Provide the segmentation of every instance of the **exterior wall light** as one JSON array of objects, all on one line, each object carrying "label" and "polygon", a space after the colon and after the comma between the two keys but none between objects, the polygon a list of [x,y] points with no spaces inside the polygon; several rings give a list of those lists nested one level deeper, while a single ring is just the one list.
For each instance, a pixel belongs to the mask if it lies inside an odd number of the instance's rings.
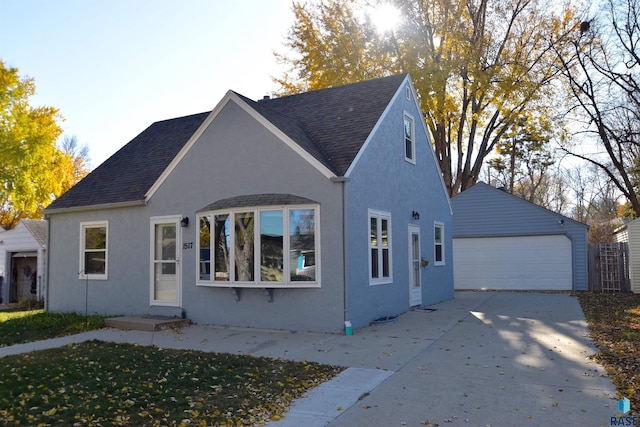
[{"label": "exterior wall light", "polygon": [[181,227],[188,227],[189,222],[189,218],[187,217],[183,217],[180,222],[181,223]]},{"label": "exterior wall light", "polygon": [[419,220],[420,217],[419,212],[415,211],[412,211],[412,218],[415,220]]}]

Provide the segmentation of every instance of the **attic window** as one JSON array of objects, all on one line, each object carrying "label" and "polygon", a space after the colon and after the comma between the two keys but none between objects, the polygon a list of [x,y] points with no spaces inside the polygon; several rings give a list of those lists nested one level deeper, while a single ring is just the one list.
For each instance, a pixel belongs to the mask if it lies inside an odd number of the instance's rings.
[{"label": "attic window", "polygon": [[198,244],[199,261],[198,266],[198,285],[225,287],[241,287],[278,288],[289,287],[320,287],[319,266],[318,205],[263,205],[252,207],[239,207],[222,209],[198,214],[199,233]]},{"label": "attic window", "polygon": [[415,164],[415,142],[414,125],[414,121],[413,117],[406,113],[404,115],[404,144],[405,160],[411,163]]},{"label": "attic window", "polygon": [[405,96],[407,100],[410,100],[411,96],[411,91],[409,86],[407,85],[405,88]]}]

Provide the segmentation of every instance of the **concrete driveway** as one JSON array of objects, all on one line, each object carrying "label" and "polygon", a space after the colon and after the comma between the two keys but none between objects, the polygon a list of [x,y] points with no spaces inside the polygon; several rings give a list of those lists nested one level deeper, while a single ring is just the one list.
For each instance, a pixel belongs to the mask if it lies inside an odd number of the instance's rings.
[{"label": "concrete driveway", "polygon": [[0,348],[0,356],[59,346],[91,339],[152,345],[166,348],[189,349],[313,361],[348,367],[341,375],[309,392],[307,397],[296,402],[283,420],[270,423],[271,427],[294,426],[433,426],[438,425],[491,426],[610,425],[610,418],[618,415],[614,388],[599,365],[588,358],[597,351],[589,339],[585,320],[577,300],[565,293],[458,292],[454,300],[432,306],[433,311],[412,311],[400,316],[396,323],[375,325],[357,331],[351,336],[313,333],[276,331],[194,325],[175,331],[148,332],[107,329],[36,343]]},{"label": "concrete driveway", "polygon": [[372,328],[382,335],[399,334],[404,344],[423,346],[413,357],[403,358],[406,362],[367,396],[333,421],[330,426],[390,426],[394,425],[540,426],[564,425],[583,426],[610,425],[610,417],[617,415],[615,389],[600,366],[587,357],[597,351],[588,338],[586,323],[577,300],[565,294],[510,293],[457,293],[456,301],[437,304],[438,311],[431,313],[412,312],[401,318],[396,326]]}]

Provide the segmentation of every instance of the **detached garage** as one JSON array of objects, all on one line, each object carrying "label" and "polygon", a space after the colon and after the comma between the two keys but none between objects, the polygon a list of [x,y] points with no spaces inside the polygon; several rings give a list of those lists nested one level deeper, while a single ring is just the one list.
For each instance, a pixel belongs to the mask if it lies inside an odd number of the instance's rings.
[{"label": "detached garage", "polygon": [[454,213],[453,226],[454,286],[460,290],[479,290],[483,289],[502,290],[587,290],[588,275],[587,268],[587,225],[578,222],[553,212],[483,183],[479,183],[451,199]]}]

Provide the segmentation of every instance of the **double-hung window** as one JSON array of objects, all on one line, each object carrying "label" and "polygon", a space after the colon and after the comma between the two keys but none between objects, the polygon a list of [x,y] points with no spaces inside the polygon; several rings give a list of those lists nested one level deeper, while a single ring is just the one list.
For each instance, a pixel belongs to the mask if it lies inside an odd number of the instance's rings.
[{"label": "double-hung window", "polygon": [[391,218],[390,213],[369,210],[369,263],[369,274],[370,284],[375,284],[390,283],[392,279],[391,250]]},{"label": "double-hung window", "polygon": [[79,273],[81,279],[93,279],[106,280],[108,269],[108,221],[101,221],[99,222],[85,222],[81,223],[80,238],[80,258]]},{"label": "double-hung window", "polygon": [[406,113],[404,113],[404,128],[403,132],[404,138],[404,146],[405,160],[411,163],[415,164],[415,136],[414,121],[413,117]]},{"label": "double-hung window", "polygon": [[318,206],[265,206],[249,208],[235,208],[199,213],[198,218],[199,229],[198,248],[199,257],[198,268],[199,285],[239,287],[320,287],[319,266]]},{"label": "double-hung window", "polygon": [[434,265],[445,265],[444,248],[444,224],[439,222],[434,222]]}]

